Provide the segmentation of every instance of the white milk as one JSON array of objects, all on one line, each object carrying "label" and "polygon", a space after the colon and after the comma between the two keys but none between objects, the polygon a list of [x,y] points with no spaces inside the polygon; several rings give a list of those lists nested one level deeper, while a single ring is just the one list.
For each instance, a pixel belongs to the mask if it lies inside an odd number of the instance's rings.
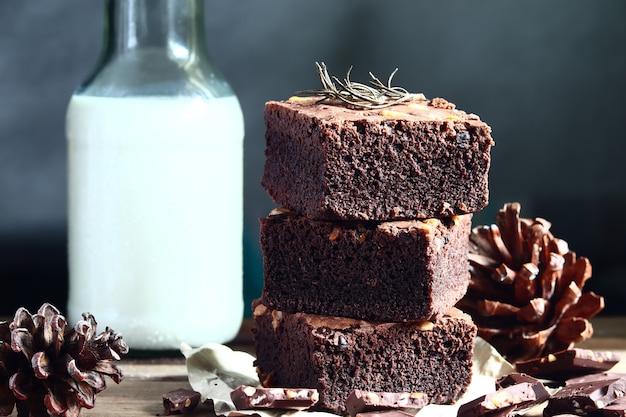
[{"label": "white milk", "polygon": [[233,338],[239,329],[243,312],[242,275],[243,173],[243,121],[238,101],[234,96],[208,102],[189,98],[112,98],[73,96],[67,112],[69,183],[69,252],[70,286],[68,315],[72,325],[87,311],[94,315],[101,330],[108,326],[121,333],[131,349],[178,349],[182,341],[195,347],[208,342],[223,343]]}]

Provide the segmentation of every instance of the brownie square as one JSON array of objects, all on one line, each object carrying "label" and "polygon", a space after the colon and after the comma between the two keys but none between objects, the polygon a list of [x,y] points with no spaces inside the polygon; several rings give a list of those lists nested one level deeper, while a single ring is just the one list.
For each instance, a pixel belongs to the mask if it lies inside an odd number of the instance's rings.
[{"label": "brownie square", "polygon": [[446,312],[465,294],[470,279],[468,249],[472,214],[456,216],[450,218],[383,222],[335,221],[315,220],[279,209],[275,214],[260,219],[264,274],[263,302],[273,309],[284,311],[350,317],[366,320],[397,321],[428,319]]},{"label": "brownie square", "polygon": [[427,100],[421,94],[411,101],[382,109],[355,109],[344,106],[319,103],[320,97],[300,98],[266,103],[264,113],[266,128],[266,160],[261,183],[267,192],[279,205],[313,218],[352,220],[382,220],[440,217],[478,212],[488,204],[488,171],[490,164],[490,149],[494,145],[490,127],[477,116],[455,109],[454,105],[442,99]]},{"label": "brownie square", "polygon": [[257,301],[253,307],[254,325],[253,330],[257,357],[255,361],[261,382],[267,387],[316,388],[319,392],[319,400],[314,409],[327,410],[341,415],[346,412],[345,401],[353,389],[384,392],[422,392],[428,395],[430,403],[443,404],[454,403],[466,390],[471,380],[473,342],[476,335],[476,329],[469,316],[454,308],[446,315],[432,321],[413,321],[400,323],[372,322],[347,318],[275,311]]}]

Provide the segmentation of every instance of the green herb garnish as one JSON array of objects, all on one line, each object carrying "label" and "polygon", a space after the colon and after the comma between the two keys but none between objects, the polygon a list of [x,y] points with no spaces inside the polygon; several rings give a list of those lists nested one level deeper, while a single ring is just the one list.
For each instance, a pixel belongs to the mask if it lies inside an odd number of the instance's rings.
[{"label": "green herb garnish", "polygon": [[299,91],[297,94],[311,95],[320,95],[324,97],[319,102],[330,100],[338,100],[352,106],[374,109],[388,107],[411,99],[415,94],[410,93],[405,89],[401,87],[393,87],[391,84],[393,77],[398,70],[397,68],[393,71],[389,77],[386,85],[384,84],[369,71],[369,74],[372,79],[369,85],[358,82],[354,82],[350,80],[351,66],[347,72],[346,78],[342,81],[335,76],[329,75],[325,64],[316,62],[317,69],[323,89],[315,90],[316,89]]}]

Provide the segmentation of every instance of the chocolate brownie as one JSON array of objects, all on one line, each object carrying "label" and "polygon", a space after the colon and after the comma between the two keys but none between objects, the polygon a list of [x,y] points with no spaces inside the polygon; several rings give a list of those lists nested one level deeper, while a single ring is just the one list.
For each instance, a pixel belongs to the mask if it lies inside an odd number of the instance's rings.
[{"label": "chocolate brownie", "polygon": [[312,408],[326,410],[339,414],[346,413],[346,399],[354,389],[378,392],[422,392],[428,396],[430,403],[453,403],[463,394],[471,380],[473,342],[476,334],[476,329],[470,317],[454,308],[446,315],[433,321],[391,322],[369,322],[355,319],[299,313],[288,313],[272,310],[257,300],[253,307],[256,358],[255,363],[262,384],[267,387],[302,387],[318,389],[320,401]]},{"label": "chocolate brownie", "polygon": [[464,295],[469,283],[468,238],[471,226],[471,214],[439,219],[410,220],[389,222],[359,222],[314,220],[288,212],[281,211],[261,220],[261,242],[264,266],[263,302],[271,308],[283,311],[351,317],[365,320],[396,321],[427,319],[447,311]]},{"label": "chocolate brownie", "polygon": [[455,109],[454,105],[442,99],[427,100],[420,94],[410,101],[382,109],[355,109],[342,105],[319,103],[320,97],[296,97],[283,101],[271,101],[265,104],[264,115],[266,127],[266,160],[261,184],[277,204],[313,218],[379,220],[440,217],[478,212],[488,204],[488,173],[493,143],[490,127],[477,116]]}]

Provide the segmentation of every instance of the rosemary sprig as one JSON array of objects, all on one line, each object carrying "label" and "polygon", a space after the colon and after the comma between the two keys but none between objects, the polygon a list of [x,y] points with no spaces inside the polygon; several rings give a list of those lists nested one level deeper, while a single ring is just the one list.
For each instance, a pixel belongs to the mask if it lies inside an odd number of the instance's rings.
[{"label": "rosemary sprig", "polygon": [[342,81],[335,76],[329,75],[325,64],[316,62],[317,71],[322,85],[322,89],[315,89],[299,91],[297,94],[309,95],[320,95],[324,97],[319,101],[321,102],[334,99],[356,107],[375,109],[391,106],[411,99],[415,94],[410,93],[405,89],[401,87],[395,87],[391,85],[393,77],[398,70],[397,68],[392,72],[388,79],[387,84],[383,84],[379,79],[369,72],[371,79],[369,85],[358,82],[354,82],[350,80],[351,66],[347,72],[346,78]]}]

